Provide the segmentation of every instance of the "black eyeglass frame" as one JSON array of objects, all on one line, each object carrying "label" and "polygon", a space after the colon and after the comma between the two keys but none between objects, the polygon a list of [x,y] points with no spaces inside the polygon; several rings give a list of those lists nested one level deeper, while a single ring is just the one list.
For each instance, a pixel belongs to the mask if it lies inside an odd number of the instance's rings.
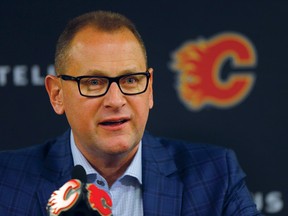
[{"label": "black eyeglass frame", "polygon": [[[88,75],[75,77],[68,75],[59,75],[56,77],[63,79],[61,80],[70,81],[76,81],[78,86],[79,94],[85,97],[90,97],[92,98],[104,96],[109,90],[110,87],[113,82],[115,82],[118,86],[122,94],[127,95],[136,95],[144,93],[147,90],[149,82],[151,75],[149,71],[148,70],[145,72],[141,72],[125,74],[120,76],[115,77],[99,76],[86,76]],[[94,96],[92,95],[86,95],[81,92],[80,83],[80,82],[82,78],[104,78],[108,80],[108,85],[106,91],[102,94]],[[127,77],[132,76],[135,75],[145,75],[147,80],[146,85],[143,91],[135,93],[127,93],[123,92],[119,83],[119,80],[124,77]]]}]

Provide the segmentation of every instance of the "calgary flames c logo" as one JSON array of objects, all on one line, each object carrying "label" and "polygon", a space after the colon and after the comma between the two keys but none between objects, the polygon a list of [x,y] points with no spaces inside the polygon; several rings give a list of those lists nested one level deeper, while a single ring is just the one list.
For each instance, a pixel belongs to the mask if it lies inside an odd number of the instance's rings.
[{"label": "calgary flames c logo", "polygon": [[108,216],[112,215],[112,201],[109,195],[105,191],[98,188],[93,184],[89,184],[87,187],[88,192],[89,192],[88,196],[88,200],[90,204],[92,209],[97,210],[100,214],[104,216]]},{"label": "calgary flames c logo", "polygon": [[[104,190],[98,188],[93,184],[84,184],[86,189],[84,194],[82,190],[82,184],[80,180],[76,179],[72,179],[67,182],[59,189],[53,192],[49,200],[48,199],[47,210],[49,216],[57,216],[62,215],[62,212],[70,211],[72,207],[76,207],[83,198],[82,195],[87,193],[87,197],[84,195],[84,199],[90,212],[98,213],[97,215],[106,216],[112,216],[112,202],[111,198],[108,193]],[[74,215],[74,212],[70,212],[69,215]],[[78,214],[81,215],[78,211]],[[80,210],[83,211],[83,209]]]},{"label": "calgary flames c logo", "polygon": [[177,85],[179,96],[189,109],[195,110],[199,110],[208,105],[223,108],[231,107],[241,102],[249,93],[255,81],[255,76],[251,73],[230,73],[227,78],[221,80],[221,70],[228,59],[231,60],[233,69],[237,69],[245,67],[254,67],[256,64],[256,55],[253,46],[245,37],[238,34],[230,33],[223,33],[215,37],[208,41],[201,40],[196,42],[190,42],[186,43],[178,50],[173,54],[174,60],[172,67],[179,73]]},{"label": "calgary flames c logo", "polygon": [[65,211],[71,208],[77,201],[81,193],[80,189],[81,187],[81,183],[79,180],[73,179],[63,185],[60,189],[53,192],[50,199],[49,198],[48,204],[51,208],[50,210],[49,208],[50,214],[48,215],[58,215],[63,211]]}]

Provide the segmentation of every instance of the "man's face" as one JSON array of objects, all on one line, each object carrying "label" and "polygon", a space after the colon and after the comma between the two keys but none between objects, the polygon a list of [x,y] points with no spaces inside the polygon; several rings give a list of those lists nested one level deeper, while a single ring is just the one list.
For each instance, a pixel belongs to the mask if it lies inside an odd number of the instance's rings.
[{"label": "man's face", "polygon": [[[149,81],[149,86],[145,93],[137,95],[123,95],[116,83],[112,83],[107,94],[101,97],[93,98],[82,97],[79,93],[77,83],[72,81],[61,81],[63,101],[63,109],[71,126],[74,136],[77,145],[83,153],[102,155],[121,155],[124,153],[133,153],[142,137],[148,117],[149,109],[153,107],[152,84],[152,76]],[[65,70],[65,74],[70,76],[97,75],[114,77],[130,73],[146,71],[146,62],[141,48],[138,42],[132,33],[126,29],[113,33],[106,33],[90,27],[87,27],[77,33],[72,42],[71,48],[69,52],[70,55]]]}]

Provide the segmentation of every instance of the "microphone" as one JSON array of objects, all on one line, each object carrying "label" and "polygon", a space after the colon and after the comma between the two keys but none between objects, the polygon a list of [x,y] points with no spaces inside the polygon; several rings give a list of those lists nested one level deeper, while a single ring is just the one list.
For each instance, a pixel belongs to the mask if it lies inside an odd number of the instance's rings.
[{"label": "microphone", "polygon": [[77,179],[84,183],[87,183],[87,177],[85,169],[80,165],[76,165],[76,167],[75,165],[72,171],[72,179]]},{"label": "microphone", "polygon": [[87,177],[86,173],[84,169],[81,165],[77,165],[73,168],[72,175],[72,179],[67,182],[60,188],[52,193],[50,198],[47,204],[47,210],[48,216],[112,216],[112,200],[107,192],[99,188],[93,184],[87,184]]}]

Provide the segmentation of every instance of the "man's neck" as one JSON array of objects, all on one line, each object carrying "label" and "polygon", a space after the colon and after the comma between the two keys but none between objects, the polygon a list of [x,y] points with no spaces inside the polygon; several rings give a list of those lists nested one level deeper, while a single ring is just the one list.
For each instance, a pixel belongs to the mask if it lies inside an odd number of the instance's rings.
[{"label": "man's neck", "polygon": [[105,157],[104,159],[92,157],[86,157],[86,158],[93,168],[103,177],[104,177],[110,188],[116,180],[123,175],[131,163],[138,149],[138,145],[129,153],[131,153],[124,156],[112,156],[112,158],[109,158]]},{"label": "man's neck", "polygon": [[87,169],[86,171],[89,175],[89,173],[98,172],[107,182],[110,188],[117,179],[123,175],[131,163],[137,152],[140,145],[140,142],[130,150],[120,154],[105,154],[97,151],[97,148],[93,151],[83,148],[83,146],[76,144],[74,138],[72,131],[71,130],[70,139],[71,145],[74,162],[75,164],[75,158],[77,164],[83,165]]}]

